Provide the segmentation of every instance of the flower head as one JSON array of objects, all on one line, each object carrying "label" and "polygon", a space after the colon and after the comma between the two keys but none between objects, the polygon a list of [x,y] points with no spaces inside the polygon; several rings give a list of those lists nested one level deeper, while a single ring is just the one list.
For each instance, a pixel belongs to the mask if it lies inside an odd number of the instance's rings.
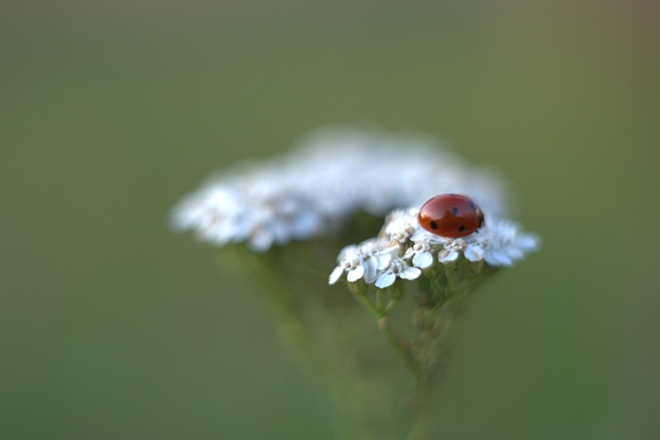
[{"label": "flower head", "polygon": [[[534,234],[522,232],[516,224],[508,220],[499,220],[491,217],[486,225],[469,236],[458,238],[442,237],[429,232],[419,225],[416,209],[412,208],[404,211],[400,210],[394,212],[388,217],[379,237],[366,242],[370,248],[382,248],[386,246],[390,249],[389,258],[376,267],[376,273],[373,272],[374,266],[370,266],[370,277],[363,280],[380,288],[390,287],[399,278],[410,280],[415,279],[425,270],[431,270],[435,264],[449,265],[463,258],[472,263],[484,261],[491,267],[510,266],[524,257],[526,253],[537,249],[540,243],[538,237]],[[334,284],[341,276],[340,268],[346,263],[341,258],[330,279],[330,284]],[[362,253],[361,245],[347,247],[356,253]],[[351,270],[361,270],[354,266]]]}]

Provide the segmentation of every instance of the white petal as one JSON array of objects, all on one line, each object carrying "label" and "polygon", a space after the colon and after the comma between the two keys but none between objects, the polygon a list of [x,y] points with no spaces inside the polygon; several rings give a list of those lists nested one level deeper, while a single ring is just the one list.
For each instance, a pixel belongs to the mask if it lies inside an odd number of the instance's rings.
[{"label": "white petal", "polygon": [[438,259],[442,264],[455,261],[459,256],[458,252],[453,250],[449,251],[446,249],[444,250],[438,254]]},{"label": "white petal", "polygon": [[370,257],[364,260],[363,260],[361,265],[364,270],[363,275],[366,282],[371,283],[376,277],[378,273],[378,263],[377,259],[373,257]]},{"label": "white petal", "polygon": [[419,277],[422,273],[420,269],[415,267],[406,267],[399,275],[400,278],[409,280],[413,280]]},{"label": "white petal", "polygon": [[347,276],[347,280],[350,282],[354,282],[363,277],[365,270],[364,266],[360,265],[348,272]]},{"label": "white petal", "polygon": [[424,268],[430,267],[433,263],[434,260],[432,254],[429,252],[419,252],[413,257],[412,262],[415,267]]},{"label": "white petal", "polygon": [[427,239],[429,234],[424,230],[420,228],[415,231],[410,238],[412,242],[424,241]]},{"label": "white petal", "polygon": [[357,255],[358,247],[357,245],[348,245],[343,248],[339,253],[337,261],[343,260],[344,259],[353,258]]},{"label": "white petal", "polygon": [[386,254],[380,254],[376,257],[374,257],[376,260],[376,267],[378,270],[382,270],[388,267],[390,263],[392,260],[392,255],[388,253],[384,253]]},{"label": "white petal", "polygon": [[332,272],[329,277],[329,285],[334,285],[339,279],[344,272],[344,270],[342,266],[341,265],[336,267],[335,268]]},{"label": "white petal", "polygon": [[378,277],[375,283],[376,286],[382,289],[388,287],[392,285],[396,279],[396,277],[393,273],[389,272],[385,272]]},{"label": "white petal", "polygon": [[469,244],[464,251],[464,254],[467,259],[472,262],[476,262],[482,260],[484,257],[485,252],[480,246],[473,244]]}]

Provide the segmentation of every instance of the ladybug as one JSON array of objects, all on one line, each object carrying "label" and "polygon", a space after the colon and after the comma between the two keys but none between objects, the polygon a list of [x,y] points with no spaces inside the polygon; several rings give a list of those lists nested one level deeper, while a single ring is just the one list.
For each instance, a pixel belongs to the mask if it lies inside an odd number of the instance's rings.
[{"label": "ladybug", "polygon": [[434,197],[425,202],[420,209],[418,217],[419,224],[426,230],[432,233],[443,237],[454,238],[464,237],[473,233],[484,225],[484,214],[477,204],[467,196],[455,194],[443,194]]}]

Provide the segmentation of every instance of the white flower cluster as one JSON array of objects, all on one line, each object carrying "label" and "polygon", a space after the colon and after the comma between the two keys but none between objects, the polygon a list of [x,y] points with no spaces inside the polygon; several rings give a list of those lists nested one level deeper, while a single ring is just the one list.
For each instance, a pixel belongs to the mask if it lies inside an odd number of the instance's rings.
[{"label": "white flower cluster", "polygon": [[419,206],[431,197],[441,193],[469,194],[486,213],[495,216],[506,215],[502,182],[489,172],[469,166],[428,137],[416,135],[398,135],[363,129],[333,129],[315,133],[288,155],[264,163],[245,166],[217,176],[183,199],[173,212],[172,221],[174,228],[181,231],[194,231],[199,238],[218,246],[245,241],[255,251],[267,251],[273,244],[282,245],[291,240],[303,240],[324,235],[337,230],[359,209],[374,215],[383,216],[393,209],[408,206]]},{"label": "white flower cluster", "polygon": [[361,279],[380,288],[390,287],[398,278],[409,280],[417,279],[424,269],[432,267],[437,261],[442,264],[448,264],[455,261],[462,255],[471,262],[484,261],[492,267],[509,266],[523,258],[526,252],[537,250],[540,240],[533,234],[521,232],[516,224],[509,221],[489,219],[485,225],[472,234],[461,238],[447,238],[430,233],[421,227],[418,221],[418,208],[412,208],[408,210],[395,210],[388,218],[378,237],[367,240],[358,245],[351,245],[344,248],[338,256],[338,264],[329,276],[329,284],[335,284],[345,272],[347,281],[354,282]]}]

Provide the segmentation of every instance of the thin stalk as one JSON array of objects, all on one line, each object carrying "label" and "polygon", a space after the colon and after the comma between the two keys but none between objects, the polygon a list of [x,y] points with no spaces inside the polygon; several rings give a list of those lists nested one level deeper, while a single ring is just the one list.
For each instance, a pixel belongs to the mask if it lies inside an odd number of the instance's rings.
[{"label": "thin stalk", "polygon": [[430,410],[431,384],[422,380],[417,381],[415,401],[413,412],[413,425],[410,432],[407,437],[407,440],[428,440],[430,437]]},{"label": "thin stalk", "polygon": [[384,316],[378,319],[378,326],[380,330],[385,336],[388,341],[407,366],[412,369],[416,376],[421,375],[421,368],[418,361],[412,351],[410,345],[410,343],[396,333],[392,327],[387,316]]}]

